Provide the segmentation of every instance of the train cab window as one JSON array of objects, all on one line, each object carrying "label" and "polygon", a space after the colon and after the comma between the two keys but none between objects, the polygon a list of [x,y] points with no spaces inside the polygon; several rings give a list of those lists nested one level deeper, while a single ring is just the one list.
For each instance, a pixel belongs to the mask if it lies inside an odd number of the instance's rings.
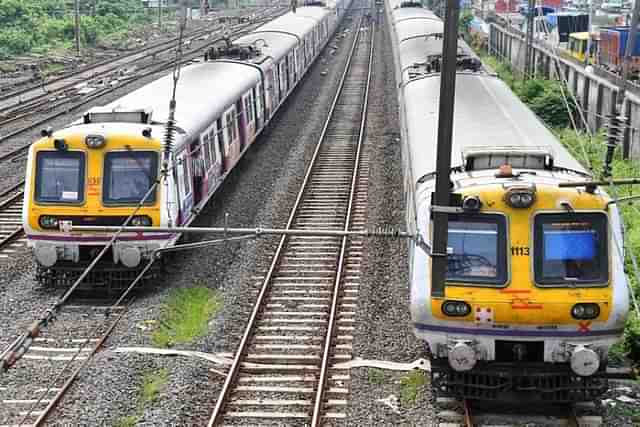
[{"label": "train cab window", "polygon": [[447,282],[458,282],[485,285],[503,286],[507,281],[506,234],[506,219],[500,215],[485,214],[479,215],[456,215],[449,215],[448,223],[447,268]]},{"label": "train cab window", "polygon": [[36,168],[35,199],[37,202],[50,203],[66,203],[75,204],[83,202],[84,198],[85,162],[85,158],[84,153],[73,151],[39,151],[36,157]]},{"label": "train cab window", "polygon": [[540,286],[578,286],[601,285],[606,284],[608,280],[608,250],[607,217],[602,213],[563,213],[559,214],[537,214],[534,221],[534,261],[535,281]]},{"label": "train cab window", "polygon": [[[158,170],[158,156],[156,152],[134,151],[124,151],[106,153],[104,164],[103,193],[103,200],[105,204],[136,204],[141,201],[156,180]],[[156,190],[147,197],[145,204],[155,204]]]}]

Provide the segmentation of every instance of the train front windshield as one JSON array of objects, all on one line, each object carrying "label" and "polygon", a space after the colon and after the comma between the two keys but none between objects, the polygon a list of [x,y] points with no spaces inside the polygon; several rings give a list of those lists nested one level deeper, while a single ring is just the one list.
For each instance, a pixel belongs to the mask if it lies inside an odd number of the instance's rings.
[{"label": "train front windshield", "polygon": [[504,217],[497,215],[486,215],[450,215],[448,224],[447,273],[447,281],[493,285],[503,285],[506,281],[507,274],[505,244],[506,240],[506,223]]},{"label": "train front windshield", "polygon": [[534,225],[535,265],[536,282],[541,285],[550,285],[554,286],[571,285],[605,284],[608,279],[607,236],[607,215],[596,213],[573,213],[571,214],[541,214],[536,216]]},{"label": "train front windshield", "polygon": [[84,190],[85,162],[84,153],[71,151],[39,151],[36,156],[35,201],[45,203],[51,203],[76,204],[82,202],[84,198]]},{"label": "train front windshield", "polygon": [[[108,153],[105,157],[103,199],[106,204],[136,204],[140,202],[156,180],[158,163],[158,157],[156,152],[126,151],[128,152],[114,152]],[[155,203],[155,191],[145,201],[145,203]]]}]

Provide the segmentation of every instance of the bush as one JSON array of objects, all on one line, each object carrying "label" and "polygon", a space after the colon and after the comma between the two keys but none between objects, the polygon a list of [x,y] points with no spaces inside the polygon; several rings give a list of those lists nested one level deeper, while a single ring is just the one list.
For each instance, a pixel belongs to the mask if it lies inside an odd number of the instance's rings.
[{"label": "bush", "polygon": [[[74,20],[72,3],[67,4],[64,0],[0,0],[0,57],[7,57],[13,55],[25,53],[35,48],[47,47],[53,44],[61,44],[75,40]],[[133,24],[149,22],[150,18],[146,15],[139,0],[96,0],[95,7],[96,16],[81,16],[81,41],[85,44],[96,45],[100,39],[114,33],[121,33],[125,31]],[[84,11],[88,4],[83,0],[81,4]]]}]

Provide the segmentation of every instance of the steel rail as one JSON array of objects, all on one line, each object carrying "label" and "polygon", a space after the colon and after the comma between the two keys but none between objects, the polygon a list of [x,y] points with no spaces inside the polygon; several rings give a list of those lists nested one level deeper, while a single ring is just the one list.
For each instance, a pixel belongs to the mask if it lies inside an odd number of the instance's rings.
[{"label": "steel rail", "polygon": [[[16,201],[18,199],[24,196],[24,190],[19,190],[24,184],[24,180],[19,183],[6,190],[0,194],[0,211],[12,206]],[[24,232],[24,228],[20,225],[14,229],[11,233],[4,237],[0,239],[0,252],[8,244],[14,240]],[[14,194],[3,200],[1,199],[14,192]]]},{"label": "steel rail", "polygon": [[[252,332],[254,328],[267,293],[269,289],[287,239],[287,235],[282,235],[279,242],[253,308],[239,345],[209,421],[207,427],[212,427],[218,423],[223,415],[223,410],[233,385],[239,373],[240,366]],[[297,215],[298,208],[301,202],[321,149],[335,109],[341,96],[344,85],[349,72],[360,35],[360,30],[354,38],[339,84],[313,155],[309,165],[285,227],[285,231],[290,229]]]},{"label": "steel rail", "polygon": [[[340,253],[337,264],[338,268],[334,282],[331,308],[325,340],[321,368],[315,400],[311,426],[316,427],[320,426],[322,414],[322,408],[324,401],[325,386],[329,369],[329,361],[331,353],[332,343],[341,284],[348,241],[347,236],[343,236],[341,243]],[[352,175],[350,192],[347,211],[343,231],[348,232],[350,227],[352,210],[356,191],[362,148],[367,120],[367,115],[369,92],[370,87],[375,39],[375,24],[372,24],[369,29],[370,33],[369,41],[370,45],[367,78],[364,96],[362,103],[363,106],[359,132],[356,155],[354,162],[355,166]],[[363,20],[362,18],[358,27],[358,43],[362,33],[360,30]]]},{"label": "steel rail", "polygon": [[[5,135],[0,135],[0,144],[16,136],[34,129],[36,126],[41,125],[51,120],[69,113],[74,110],[94,100],[111,92],[126,86],[138,80],[146,77],[166,70],[175,64],[175,60],[168,60],[158,66],[156,63],[155,68],[112,88],[106,88],[91,95],[77,104],[71,105],[60,111],[48,115],[43,118],[31,123],[27,126],[20,128]],[[2,162],[18,156],[29,148],[30,143],[4,154],[0,154],[0,162]],[[196,49],[192,52],[187,54],[185,59],[180,63],[184,64],[192,60],[200,54],[194,51],[199,51],[224,39],[224,37],[214,40]],[[264,22],[273,19],[272,15],[261,20],[248,24],[241,24],[242,28],[235,30],[234,37],[241,37],[248,28]]]},{"label": "steel rail", "polygon": [[[145,54],[139,58],[132,59],[131,63],[162,52],[164,47],[171,46],[178,40],[178,36],[174,38],[156,43],[150,46],[145,46],[134,50],[116,58],[110,58],[94,63],[88,65],[52,79],[22,88],[16,91],[12,91],[7,93],[5,87],[0,87],[0,101],[4,101],[13,97],[19,96],[27,92],[71,78],[108,64],[111,62],[124,60],[137,55]],[[220,30],[217,26],[216,29],[196,29],[185,37],[192,40],[201,36],[209,32],[219,31]],[[123,63],[99,72],[101,74],[107,74],[130,63]],[[55,91],[60,91],[71,87],[77,83],[77,81],[68,84],[55,89]],[[20,102],[8,107],[9,108],[22,104]],[[7,108],[1,108],[0,108],[1,115]],[[45,91],[46,96],[53,93]],[[26,101],[27,102],[38,97],[34,97]],[[265,11],[272,8],[268,6]]]},{"label": "steel rail", "polygon": [[463,402],[464,417],[465,427],[474,427],[471,410],[471,403],[468,399],[464,399]]}]

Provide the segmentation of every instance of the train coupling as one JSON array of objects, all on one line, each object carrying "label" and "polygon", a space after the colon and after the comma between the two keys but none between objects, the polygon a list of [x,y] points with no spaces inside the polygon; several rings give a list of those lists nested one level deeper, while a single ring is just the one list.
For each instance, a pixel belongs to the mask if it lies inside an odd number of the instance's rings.
[{"label": "train coupling", "polygon": [[[84,246],[66,243],[36,242],[34,246],[34,254],[37,261],[40,265],[46,268],[53,267],[58,261],[68,261],[76,263],[86,259],[89,260],[93,259],[105,246]],[[120,263],[126,267],[131,268],[139,266],[142,260],[150,258],[160,246],[158,243],[138,243],[134,244],[127,242],[115,242],[110,250],[114,264]]]}]

